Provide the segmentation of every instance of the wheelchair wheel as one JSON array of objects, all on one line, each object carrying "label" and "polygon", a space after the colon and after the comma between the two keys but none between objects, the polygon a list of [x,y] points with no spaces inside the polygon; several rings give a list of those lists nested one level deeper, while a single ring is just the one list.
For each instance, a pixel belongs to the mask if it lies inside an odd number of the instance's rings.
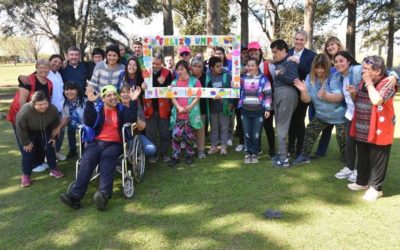
[{"label": "wheelchair wheel", "polygon": [[141,181],[144,175],[145,169],[145,155],[142,142],[141,141],[139,136],[136,136],[134,139],[134,157],[133,162],[134,176],[136,181],[139,182]]},{"label": "wheelchair wheel", "polygon": [[129,199],[130,198],[132,198],[134,194],[134,182],[132,178],[130,177],[126,177],[124,181],[123,192],[124,196]]},{"label": "wheelchair wheel", "polygon": [[73,181],[68,185],[67,190],[67,194],[69,194],[71,190],[75,187],[76,181],[75,179],[74,181]]}]

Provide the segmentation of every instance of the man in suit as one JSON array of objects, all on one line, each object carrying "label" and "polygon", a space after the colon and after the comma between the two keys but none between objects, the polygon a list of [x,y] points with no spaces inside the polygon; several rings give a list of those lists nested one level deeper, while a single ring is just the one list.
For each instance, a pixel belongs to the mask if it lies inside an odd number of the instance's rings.
[{"label": "man in suit", "polygon": [[[310,73],[311,67],[312,62],[316,54],[314,51],[304,48],[308,40],[308,34],[305,30],[300,30],[296,32],[294,39],[294,47],[289,50],[289,56],[291,56],[287,59],[293,61],[298,64],[298,74],[300,80],[305,80],[306,76]],[[293,114],[289,130],[289,137],[288,152],[291,153],[300,154],[303,146],[305,130],[305,118],[308,104],[302,102],[299,97],[298,105]]]}]

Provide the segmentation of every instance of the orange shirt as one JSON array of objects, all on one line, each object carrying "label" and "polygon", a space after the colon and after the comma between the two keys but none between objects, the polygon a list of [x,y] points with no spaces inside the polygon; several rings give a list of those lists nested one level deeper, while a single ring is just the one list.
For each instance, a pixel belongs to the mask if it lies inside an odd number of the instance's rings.
[{"label": "orange shirt", "polygon": [[122,142],[122,140],[119,132],[117,108],[111,109],[104,107],[104,123],[102,129],[99,134],[96,138],[96,140],[99,140],[111,142]]}]

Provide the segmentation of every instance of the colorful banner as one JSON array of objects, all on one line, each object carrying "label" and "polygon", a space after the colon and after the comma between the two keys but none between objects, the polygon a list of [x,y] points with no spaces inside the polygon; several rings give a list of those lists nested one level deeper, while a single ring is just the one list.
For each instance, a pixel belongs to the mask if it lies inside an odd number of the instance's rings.
[{"label": "colorful banner", "polygon": [[[168,92],[168,88],[153,88],[152,85],[153,82],[152,77],[152,55],[154,47],[165,46],[210,46],[231,47],[232,68],[232,81],[231,86],[233,86],[233,91],[222,90],[222,93],[229,93],[220,96],[223,98],[239,98],[240,76],[240,36],[234,36],[224,35],[220,36],[200,35],[196,36],[151,36],[143,37],[142,41],[143,43],[143,76],[148,89],[145,92],[145,98],[151,98],[168,97],[164,94]],[[221,90],[211,88],[202,92],[201,98],[214,98],[216,92]],[[189,97],[190,91],[186,88],[178,88],[180,89],[186,89],[185,91],[181,90],[177,91],[177,97]]]},{"label": "colorful banner", "polygon": [[219,95],[221,98],[239,98],[240,93],[240,89],[236,88],[193,88],[187,87],[189,88],[179,87],[173,87],[158,87],[145,90],[145,97],[150,96],[150,98],[168,98],[189,97],[193,97],[197,96],[201,98],[214,98]]}]

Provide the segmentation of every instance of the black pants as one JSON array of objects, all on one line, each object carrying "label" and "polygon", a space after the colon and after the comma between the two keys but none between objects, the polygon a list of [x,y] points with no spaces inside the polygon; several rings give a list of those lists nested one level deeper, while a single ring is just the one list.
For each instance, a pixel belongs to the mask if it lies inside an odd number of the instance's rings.
[{"label": "black pants", "polygon": [[362,185],[368,185],[374,188],[379,191],[381,191],[383,182],[385,178],[390,154],[391,145],[387,145],[383,146],[362,142],[356,140],[357,156],[357,184]]},{"label": "black pants", "polygon": [[292,116],[291,122],[289,130],[289,135],[288,152],[295,152],[296,156],[300,154],[302,150],[304,141],[305,133],[305,118],[308,105],[308,103],[304,103],[299,98],[298,104]]},{"label": "black pants", "polygon": [[242,122],[241,118],[241,114],[240,109],[236,108],[235,110],[236,118],[236,136],[238,136],[239,140],[239,144],[244,145],[244,135]]}]

